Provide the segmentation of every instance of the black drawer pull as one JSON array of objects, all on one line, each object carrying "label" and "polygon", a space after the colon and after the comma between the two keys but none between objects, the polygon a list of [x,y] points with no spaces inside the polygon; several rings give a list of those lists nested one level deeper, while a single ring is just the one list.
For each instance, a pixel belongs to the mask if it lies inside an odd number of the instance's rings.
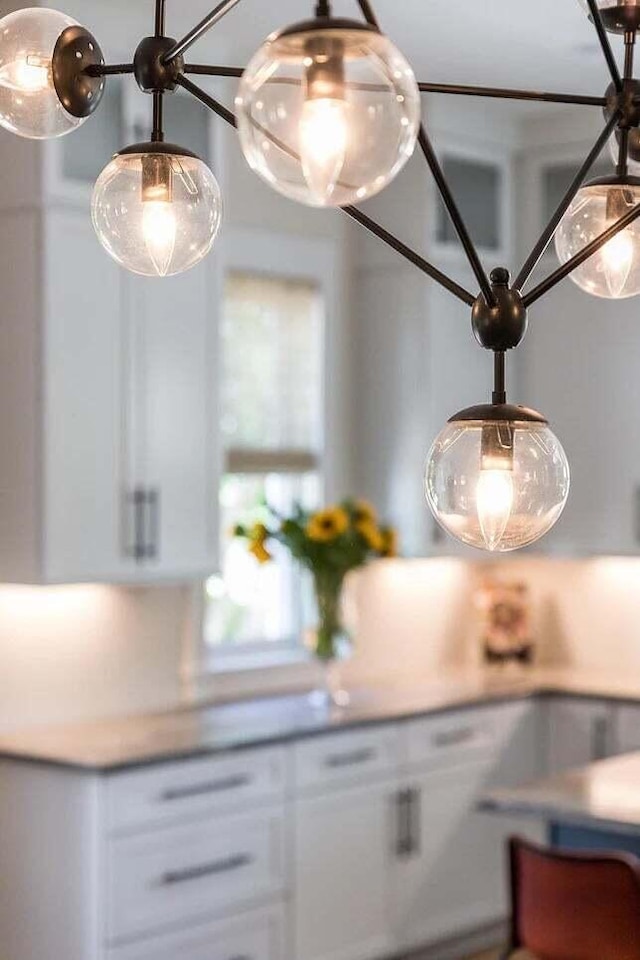
[{"label": "black drawer pull", "polygon": [[459,745],[467,742],[473,739],[475,735],[475,730],[471,727],[466,727],[455,730],[439,733],[433,736],[433,742],[436,747],[441,748]]},{"label": "black drawer pull", "polygon": [[166,872],[161,879],[161,885],[174,885],[232,871],[245,867],[252,863],[253,859],[249,854],[238,854],[224,859],[186,869]]},{"label": "black drawer pull", "polygon": [[377,752],[372,748],[363,748],[346,753],[330,755],[325,758],[325,765],[330,768],[337,768],[361,764],[373,759]]},{"label": "black drawer pull", "polygon": [[173,801],[210,794],[213,794],[241,788],[250,784],[252,778],[247,774],[238,774],[212,781],[189,785],[184,787],[169,788],[162,793],[160,799],[165,802]]}]

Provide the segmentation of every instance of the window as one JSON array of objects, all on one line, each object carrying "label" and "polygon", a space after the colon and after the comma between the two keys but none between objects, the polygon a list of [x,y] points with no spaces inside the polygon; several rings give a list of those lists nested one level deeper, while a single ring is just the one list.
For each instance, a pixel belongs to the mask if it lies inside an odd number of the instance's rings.
[{"label": "window", "polygon": [[[449,156],[445,156],[443,160],[444,173],[471,235],[480,248],[488,250],[498,250],[501,244],[501,206],[502,172],[500,167],[490,163]],[[458,244],[458,238],[455,229],[440,197],[438,197],[438,210],[436,232],[436,241],[444,245]]]},{"label": "window", "polygon": [[227,274],[221,323],[221,427],[224,450],[224,473],[220,487],[221,573],[207,580],[204,628],[206,648],[216,653],[263,650],[284,651],[297,647],[302,630],[308,585],[285,550],[273,549],[274,561],[260,567],[242,543],[229,536],[234,525],[268,519],[267,503],[278,512],[288,512],[296,502],[315,508],[322,496],[324,302],[320,285],[315,281],[240,271]]}]

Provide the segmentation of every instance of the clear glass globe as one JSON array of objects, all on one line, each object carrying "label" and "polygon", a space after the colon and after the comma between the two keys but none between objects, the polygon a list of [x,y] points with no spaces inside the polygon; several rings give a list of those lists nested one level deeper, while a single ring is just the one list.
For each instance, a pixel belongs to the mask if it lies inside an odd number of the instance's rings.
[{"label": "clear glass globe", "polygon": [[483,420],[482,408],[478,408],[479,420],[451,420],[435,440],[429,453],[426,471],[426,498],[436,519],[445,530],[462,543],[490,552],[508,552],[535,542],[551,529],[562,513],[568,496],[570,481],[569,466],[561,444],[546,423],[513,420]]},{"label": "clear glass globe", "polygon": [[[640,176],[640,130],[636,129],[632,129],[630,133],[627,154],[627,165],[629,174],[636,177]],[[617,166],[618,162],[620,149],[618,137],[618,131],[614,131],[609,139],[608,144],[609,152],[614,166]]]},{"label": "clear glass globe", "polygon": [[[613,185],[605,180],[592,182],[579,191],[561,222],[555,237],[556,252],[561,263],[565,263],[640,202],[640,181],[630,178],[627,186]],[[603,298],[620,299],[637,295],[640,291],[640,218],[611,239],[596,253],[570,274],[571,279],[586,292]]]},{"label": "clear glass globe", "polygon": [[95,185],[92,202],[92,219],[99,240],[110,255],[119,263],[132,272],[147,276],[169,276],[183,272],[197,264],[210,250],[220,226],[222,207],[219,185],[209,167],[193,154],[171,145],[147,143],[135,145],[116,155],[100,175]]},{"label": "clear glass globe", "polygon": [[315,207],[337,207],[361,201],[383,189],[400,171],[414,150],[420,121],[420,95],[411,67],[387,37],[351,21],[332,21],[336,25],[318,28],[313,21],[270,36],[254,56],[243,74],[236,99],[238,127],[243,152],[251,168],[277,191],[296,201]]},{"label": "clear glass globe", "polygon": [[[638,23],[636,8],[640,7],[640,0],[597,0],[596,4],[601,14],[605,26],[610,32],[624,33],[626,29],[633,28]],[[590,18],[590,10],[587,0],[579,0],[580,4]]]},{"label": "clear glass globe", "polygon": [[58,137],[77,129],[87,119],[73,116],[65,110],[55,89],[52,76],[52,58],[57,41],[66,28],[77,24],[75,20],[55,10],[44,8],[27,8],[9,14],[0,20],[0,124],[12,132],[27,138],[38,139]]}]

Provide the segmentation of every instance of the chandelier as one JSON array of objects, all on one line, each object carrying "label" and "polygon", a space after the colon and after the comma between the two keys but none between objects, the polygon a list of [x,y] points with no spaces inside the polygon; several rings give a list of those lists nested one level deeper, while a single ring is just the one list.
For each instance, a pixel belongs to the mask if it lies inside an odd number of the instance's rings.
[{"label": "chandelier", "polygon": [[[640,0],[580,0],[596,30],[612,81],[602,97],[418,82],[407,60],[381,30],[369,0],[357,0],[362,19],[334,18],[328,0],[318,1],[313,17],[270,34],[245,68],[185,63],[184,54],[241,0],[225,0],[179,41],[165,35],[165,0],[155,0],[155,32],[140,41],[131,63],[107,64],[93,34],[59,11],[40,8],[19,9],[0,20],[0,125],[21,136],[37,139],[63,136],[78,128],[98,107],[109,75],[132,74],[141,90],[153,97],[150,140],[128,146],[114,156],[97,179],[92,197],[92,220],[101,245],[120,265],[137,274],[162,277],[181,273],[198,263],[212,248],[221,220],[221,194],[212,170],[187,147],[164,141],[163,98],[181,87],[238,130],[243,154],[253,171],[278,193],[308,206],[338,208],[471,308],[472,328],[478,343],[494,355],[493,401],[455,413],[433,443],[426,465],[426,498],[438,522],[458,541],[489,551],[509,551],[535,542],[557,522],[569,493],[569,466],[561,445],[541,413],[506,402],[505,356],[526,334],[529,307],[567,276],[591,295],[615,300],[640,294],[640,81],[633,79],[634,48],[640,21]],[[420,117],[421,92],[601,107],[605,126],[515,280],[501,266],[486,274]],[[476,280],[479,293],[470,292],[363,212],[356,204],[382,191],[404,166],[417,145],[426,160]],[[190,79],[192,75],[239,78],[234,114]],[[541,282],[525,290],[538,263],[553,238],[561,265]],[[611,175],[588,181],[589,171],[608,144],[615,166]],[[624,69],[620,72],[608,33],[624,36]]]}]

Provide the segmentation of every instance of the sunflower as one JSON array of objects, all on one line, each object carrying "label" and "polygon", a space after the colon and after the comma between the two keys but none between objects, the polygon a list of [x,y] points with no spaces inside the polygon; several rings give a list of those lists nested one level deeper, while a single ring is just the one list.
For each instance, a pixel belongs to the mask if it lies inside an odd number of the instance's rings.
[{"label": "sunflower", "polygon": [[364,540],[367,546],[372,550],[381,554],[384,544],[384,539],[382,534],[375,522],[368,520],[364,520],[355,524],[357,530]]},{"label": "sunflower", "polygon": [[254,556],[258,563],[263,564],[268,562],[272,559],[272,555],[266,548],[264,544],[264,540],[251,540],[248,550]]},{"label": "sunflower", "polygon": [[354,523],[357,528],[358,524],[368,522],[375,525],[377,521],[377,513],[375,508],[368,500],[360,499],[355,502],[353,509],[353,515]]},{"label": "sunflower", "polygon": [[311,516],[306,528],[306,533],[310,540],[321,542],[326,542],[334,540],[346,531],[349,525],[349,518],[347,513],[342,507],[334,506],[316,513]]},{"label": "sunflower", "polygon": [[264,544],[269,536],[269,532],[263,523],[255,523],[251,528],[248,534],[249,538],[252,542]]},{"label": "sunflower", "polygon": [[396,530],[392,527],[385,527],[380,530],[383,542],[382,548],[380,552],[382,557],[389,558],[396,557],[398,554],[398,535]]}]

